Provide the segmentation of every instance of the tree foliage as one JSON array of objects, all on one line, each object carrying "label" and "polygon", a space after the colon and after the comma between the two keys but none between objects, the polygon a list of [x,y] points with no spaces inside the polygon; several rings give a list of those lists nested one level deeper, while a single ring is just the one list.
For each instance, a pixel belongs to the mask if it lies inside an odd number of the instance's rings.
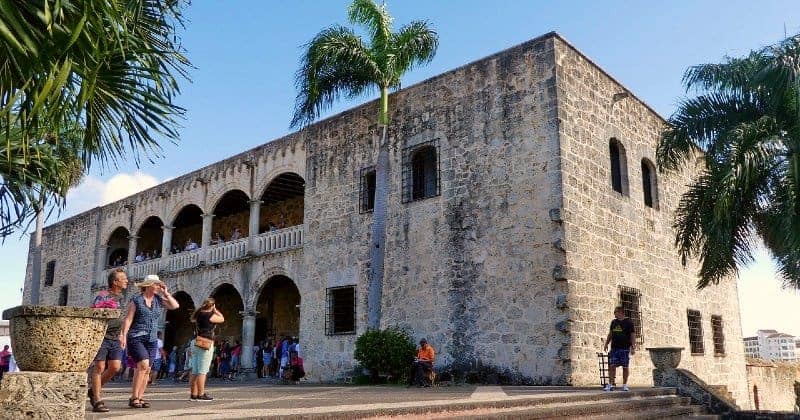
[{"label": "tree foliage", "polygon": [[357,338],[355,345],[354,358],[364,367],[374,372],[388,374],[396,378],[400,378],[406,373],[414,359],[416,348],[412,338],[402,330],[395,328],[389,328],[384,330],[370,329]]},{"label": "tree foliage", "polygon": [[684,99],[669,120],[658,148],[657,157],[660,170],[668,172],[694,166],[698,159],[702,164],[687,191],[682,197],[675,215],[676,243],[684,265],[692,257],[701,261],[699,288],[719,282],[753,260],[753,251],[759,237],[773,255],[779,271],[788,285],[800,289],[800,34],[742,57],[728,58],[723,63],[698,65],[687,70],[683,79],[687,90],[697,93],[696,97]]},{"label": "tree foliage", "polygon": [[0,236],[9,233],[36,210],[39,196],[45,193],[50,203],[62,203],[66,192],[63,174],[65,156],[69,154],[77,159],[67,159],[71,168],[79,162],[82,174],[96,160],[103,164],[114,164],[124,156],[132,156],[138,164],[139,156],[151,158],[159,153],[158,138],[177,140],[178,119],[184,110],[172,102],[178,91],[178,79],[186,78],[190,64],[183,54],[175,31],[182,23],[183,0],[0,0],[0,147]]}]

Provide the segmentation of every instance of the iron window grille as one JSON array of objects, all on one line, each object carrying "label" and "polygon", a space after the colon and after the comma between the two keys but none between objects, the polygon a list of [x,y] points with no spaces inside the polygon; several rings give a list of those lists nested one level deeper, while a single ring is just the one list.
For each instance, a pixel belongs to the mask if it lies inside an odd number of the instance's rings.
[{"label": "iron window grille", "polygon": [[326,289],[327,308],[325,322],[326,335],[343,335],[356,333],[356,290],[355,286],[346,286]]},{"label": "iron window grille", "polygon": [[52,260],[47,263],[46,267],[45,276],[45,286],[52,286],[54,282],[55,272],[56,260]]},{"label": "iron window grille", "polygon": [[691,354],[704,354],[703,334],[702,323],[702,317],[700,312],[696,310],[687,310],[688,326],[689,330],[690,350]]},{"label": "iron window grille", "polygon": [[402,198],[403,203],[406,203],[440,195],[440,147],[438,138],[430,141],[414,145],[403,149],[402,158],[402,175],[403,179]]},{"label": "iron window grille", "polygon": [[631,320],[634,326],[634,331],[636,335],[636,340],[639,345],[643,344],[644,342],[642,327],[642,321],[640,304],[641,300],[641,292],[637,289],[623,286],[619,286],[619,304],[623,309],[625,316]]},{"label": "iron window grille", "polygon": [[69,285],[63,285],[60,290],[59,297],[59,306],[67,306],[68,304],[69,289]]},{"label": "iron window grille", "polygon": [[725,355],[725,346],[724,342],[725,340],[723,326],[723,321],[721,316],[715,315],[711,315],[711,321],[712,331],[714,347],[714,355]]},{"label": "iron window grille", "polygon": [[359,210],[361,214],[371,212],[374,210],[376,186],[376,171],[375,166],[372,166],[361,169],[359,177],[360,181],[359,190]]}]

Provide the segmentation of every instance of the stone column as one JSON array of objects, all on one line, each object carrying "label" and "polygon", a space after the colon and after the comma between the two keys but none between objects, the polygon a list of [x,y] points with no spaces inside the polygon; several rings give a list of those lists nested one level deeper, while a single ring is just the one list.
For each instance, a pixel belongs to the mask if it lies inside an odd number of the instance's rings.
[{"label": "stone column", "polygon": [[97,257],[96,272],[99,273],[97,278],[93,279],[92,283],[103,287],[107,286],[106,280],[102,274],[106,269],[108,265],[107,263],[108,253],[109,246],[104,244],[98,246],[97,253]]},{"label": "stone column", "polygon": [[242,352],[240,360],[241,366],[241,371],[245,373],[248,376],[252,376],[255,371],[255,362],[253,359],[253,348],[254,344],[256,320],[255,317],[255,312],[248,311],[239,312],[243,315],[242,342]]},{"label": "stone column", "polygon": [[137,254],[137,249],[136,251],[138,237],[133,235],[129,237],[128,261],[127,265],[128,271],[129,276],[130,274],[131,267],[135,262],[135,258]]},{"label": "stone column", "polygon": [[256,239],[259,233],[260,209],[262,202],[261,200],[249,200],[250,207],[249,222],[249,227],[248,234],[249,232],[247,252],[250,254],[256,254]]},{"label": "stone column", "polygon": [[212,225],[214,214],[202,214],[203,222],[202,230],[201,247],[205,248],[209,246],[211,240],[212,230]]},{"label": "stone column", "polygon": [[172,238],[172,234],[175,227],[169,226],[162,226],[162,245],[161,254],[162,258],[166,257],[170,255]]}]

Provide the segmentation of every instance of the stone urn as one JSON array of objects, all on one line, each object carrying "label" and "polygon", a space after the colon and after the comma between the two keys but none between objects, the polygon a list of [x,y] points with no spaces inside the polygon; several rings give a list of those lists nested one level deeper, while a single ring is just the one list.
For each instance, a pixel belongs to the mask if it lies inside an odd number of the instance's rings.
[{"label": "stone urn", "polygon": [[121,312],[117,309],[102,309],[50,306],[22,305],[3,311],[3,319],[10,321],[10,337],[15,359],[21,371],[52,372],[84,372],[92,362],[102,342],[109,320],[120,317]]},{"label": "stone urn", "polygon": [[647,349],[650,355],[650,357],[656,369],[666,370],[669,369],[676,369],[681,359],[681,355],[684,348],[682,347],[650,347],[645,349]]}]

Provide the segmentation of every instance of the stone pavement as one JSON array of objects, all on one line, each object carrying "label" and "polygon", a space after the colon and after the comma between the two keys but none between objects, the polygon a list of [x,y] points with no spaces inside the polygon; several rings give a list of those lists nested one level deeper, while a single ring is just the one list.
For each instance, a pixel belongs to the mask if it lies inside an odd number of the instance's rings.
[{"label": "stone pavement", "polygon": [[226,419],[283,417],[348,418],[387,414],[400,414],[411,408],[450,405],[456,404],[467,407],[474,403],[501,402],[512,402],[530,398],[562,396],[566,394],[603,394],[599,388],[581,389],[570,387],[510,387],[463,385],[428,388],[407,388],[403,386],[364,386],[303,384],[297,385],[278,385],[255,382],[243,383],[214,381],[207,386],[207,393],[215,398],[210,402],[189,402],[188,384],[175,384],[169,381],[147,389],[146,399],[152,404],[150,409],[131,409],[126,406],[130,391],[129,383],[113,383],[104,391],[104,399],[111,412],[104,414],[91,413],[87,400],[87,419],[113,418],[126,419],[179,417],[189,419]]}]

